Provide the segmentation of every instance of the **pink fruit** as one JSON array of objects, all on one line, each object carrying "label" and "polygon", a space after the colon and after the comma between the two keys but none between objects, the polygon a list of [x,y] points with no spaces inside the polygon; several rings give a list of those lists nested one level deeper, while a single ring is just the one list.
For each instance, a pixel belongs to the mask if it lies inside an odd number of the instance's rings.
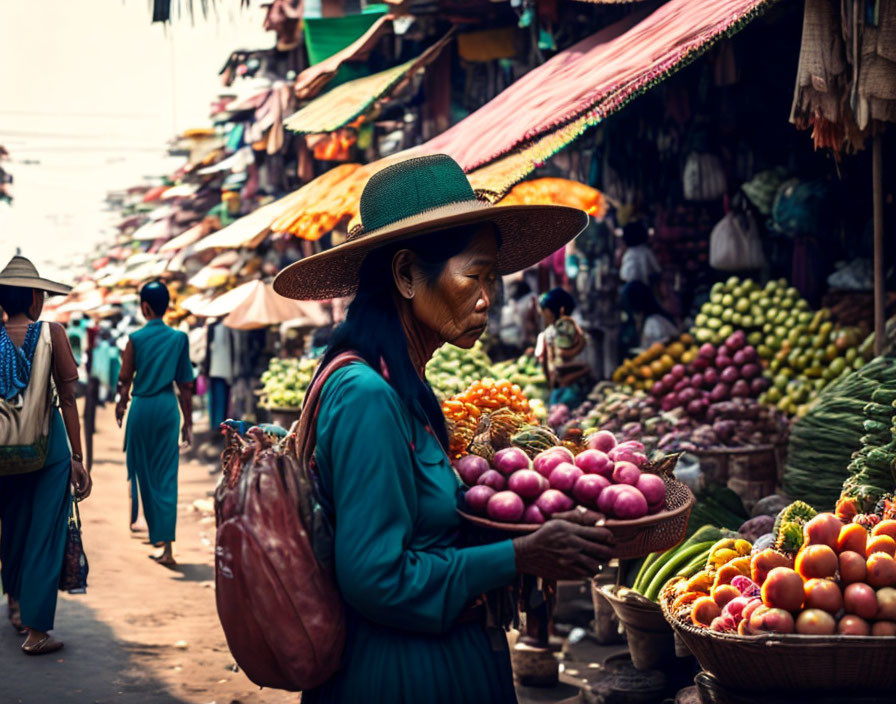
[{"label": "pink fruit", "polygon": [[705,343],[700,347],[699,352],[699,356],[706,359],[713,359],[716,355],[716,350],[714,346],[710,343]]},{"label": "pink fruit", "polygon": [[517,522],[523,515],[525,508],[524,502],[518,495],[511,491],[501,491],[496,493],[488,500],[487,507],[487,512],[489,517],[497,521],[508,522]]},{"label": "pink fruit", "polygon": [[642,473],[634,485],[644,496],[648,503],[648,506],[664,505],[666,497],[666,487],[664,481],[658,476],[654,474]]},{"label": "pink fruit", "polygon": [[486,507],[489,500],[496,492],[493,488],[485,485],[476,485],[467,490],[464,496],[467,508],[473,513],[480,515],[486,515]]},{"label": "pink fruit", "polygon": [[680,363],[673,366],[670,371],[673,376],[677,379],[683,379],[686,373],[686,367]]},{"label": "pink fruit", "polygon": [[615,436],[612,432],[605,430],[601,430],[589,437],[588,442],[589,449],[598,450],[602,452],[607,453],[615,447],[617,443]]},{"label": "pink fruit", "polygon": [[582,451],[575,459],[575,463],[581,470],[587,474],[597,474],[605,476],[611,475],[614,464],[607,454],[599,450],[593,449]]},{"label": "pink fruit", "polygon": [[483,485],[491,487],[496,491],[500,491],[504,489],[506,485],[506,480],[504,476],[495,470],[489,469],[481,475],[477,481],[477,485]]},{"label": "pink fruit", "polygon": [[493,463],[496,470],[507,476],[508,476],[521,469],[528,469],[530,466],[530,461],[528,456],[522,449],[515,447],[509,447],[500,450],[494,455]]},{"label": "pink fruit", "polygon": [[603,490],[610,486],[610,481],[605,477],[598,474],[585,474],[576,480],[573,490],[573,497],[581,504],[593,508],[597,507],[599,497]]},{"label": "pink fruit", "polygon": [[533,499],[540,495],[544,490],[543,483],[545,481],[543,477],[533,470],[525,469],[521,469],[511,474],[507,483],[508,489],[527,499]]},{"label": "pink fruit", "polygon": [[555,489],[548,489],[540,495],[535,504],[545,516],[550,516],[556,513],[561,513],[572,509],[574,505],[573,500],[563,492]]},{"label": "pink fruit", "polygon": [[477,455],[469,454],[455,461],[453,465],[463,481],[469,486],[475,485],[482,474],[490,469],[488,461]]},{"label": "pink fruit", "polygon": [[574,457],[570,451],[565,448],[555,447],[544,451],[538,454],[534,459],[532,465],[534,470],[545,477],[549,477],[551,473],[556,466],[565,462],[574,462]]},{"label": "pink fruit", "polygon": [[639,490],[633,486],[625,485],[618,485],[619,489],[614,498],[611,513],[615,518],[622,520],[630,520],[640,518],[646,515],[648,511],[647,501]]},{"label": "pink fruit", "polygon": [[641,472],[635,464],[625,461],[620,461],[615,464],[612,476],[613,481],[618,484],[625,484],[633,486],[637,484],[641,476]]},{"label": "pink fruit", "polygon": [[525,510],[521,522],[525,524],[543,524],[546,520],[545,516],[536,504],[530,504]]},{"label": "pink fruit", "polygon": [[566,492],[571,492],[576,482],[584,473],[576,465],[566,462],[556,466],[552,471],[549,478],[551,488]]}]

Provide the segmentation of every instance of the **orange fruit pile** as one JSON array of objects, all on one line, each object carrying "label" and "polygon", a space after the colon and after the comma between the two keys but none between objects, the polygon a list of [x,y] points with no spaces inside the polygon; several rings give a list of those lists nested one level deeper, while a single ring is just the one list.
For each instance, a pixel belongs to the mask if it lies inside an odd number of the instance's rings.
[{"label": "orange fruit pile", "polygon": [[514,412],[529,416],[532,412],[529,402],[519,386],[507,380],[496,381],[491,379],[485,379],[474,382],[463,392],[445,401],[442,406],[443,413],[448,420],[456,422],[462,421],[468,418],[479,418],[483,413],[501,408],[506,408]]}]

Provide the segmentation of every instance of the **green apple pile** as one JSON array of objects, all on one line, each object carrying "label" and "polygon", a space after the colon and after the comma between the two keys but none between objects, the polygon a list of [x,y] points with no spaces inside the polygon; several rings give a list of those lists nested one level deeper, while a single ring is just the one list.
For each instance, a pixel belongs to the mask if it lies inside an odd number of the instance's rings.
[{"label": "green apple pile", "polygon": [[506,379],[520,387],[524,395],[530,400],[544,398],[548,390],[547,381],[542,366],[534,356],[523,355],[517,358],[493,364],[491,368],[491,376],[500,379]]},{"label": "green apple pile", "polygon": [[269,408],[282,408],[287,409],[300,408],[319,360],[310,358],[290,359],[273,358],[270,362],[267,370],[262,374],[261,379],[263,385],[262,394],[262,404]]},{"label": "green apple pile", "polygon": [[426,367],[426,377],[441,401],[461,393],[475,381],[492,376],[490,369],[492,364],[481,342],[477,341],[471,349],[467,350],[448,344],[442,345],[435,353]]},{"label": "green apple pile", "polygon": [[719,282],[713,285],[708,302],[704,304],[695,319],[693,334],[698,343],[710,342],[716,345],[721,344],[734,330],[741,329],[747,333],[747,343],[757,348],[761,358],[768,359],[781,347],[781,342],[797,324],[809,326],[814,314],[796,289],[789,286],[785,279],[771,280],[763,287],[751,280],[732,276],[725,282]]}]

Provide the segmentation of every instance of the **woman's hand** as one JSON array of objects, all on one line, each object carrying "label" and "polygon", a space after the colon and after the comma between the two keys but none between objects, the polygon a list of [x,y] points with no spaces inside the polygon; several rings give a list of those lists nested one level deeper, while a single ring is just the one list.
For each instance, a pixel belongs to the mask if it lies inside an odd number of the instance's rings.
[{"label": "woman's hand", "polygon": [[127,406],[127,402],[119,401],[116,405],[115,412],[115,416],[118,427],[120,428],[122,424],[126,412]]},{"label": "woman's hand", "polygon": [[70,476],[72,485],[74,486],[76,499],[80,501],[85,499],[90,495],[92,487],[92,479],[89,473],[80,460],[72,458]]},{"label": "woman's hand", "polygon": [[[548,579],[570,579],[594,576],[599,572],[603,563],[612,557],[613,535],[608,529],[593,524],[585,525],[555,518],[547,522],[533,533],[513,540],[516,556],[516,564],[519,571]],[[589,516],[581,515],[579,520],[590,521],[598,513]]]},{"label": "woman's hand", "polygon": [[184,424],[182,428],[182,447],[188,447],[192,446],[193,442],[193,434],[192,425]]}]

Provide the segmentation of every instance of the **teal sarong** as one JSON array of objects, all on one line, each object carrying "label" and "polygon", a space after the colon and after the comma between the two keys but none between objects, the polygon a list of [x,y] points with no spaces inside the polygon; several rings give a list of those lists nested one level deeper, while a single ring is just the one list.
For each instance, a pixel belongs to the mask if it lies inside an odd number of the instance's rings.
[{"label": "teal sarong", "polygon": [[127,419],[125,441],[128,476],[136,478],[149,531],[149,539],[153,544],[175,540],[180,414],[173,384],[192,382],[194,378],[188,352],[188,339],[185,333],[174,330],[159,320],[153,320],[130,336],[135,356],[135,375],[132,394],[133,398]]}]

